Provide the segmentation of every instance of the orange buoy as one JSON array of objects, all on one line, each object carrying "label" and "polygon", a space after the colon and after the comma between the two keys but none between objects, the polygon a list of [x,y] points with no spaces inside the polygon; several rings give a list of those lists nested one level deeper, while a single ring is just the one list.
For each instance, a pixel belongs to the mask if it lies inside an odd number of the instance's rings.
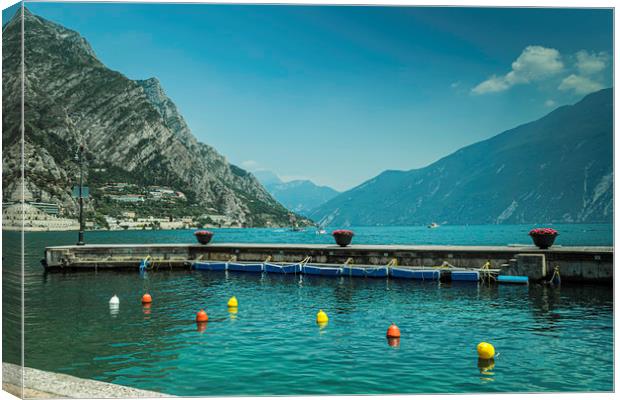
[{"label": "orange buoy", "polygon": [[147,293],[142,296],[142,304],[147,304],[152,303],[152,298],[150,294]]},{"label": "orange buoy", "polygon": [[202,309],[196,314],[196,322],[207,322],[208,320],[208,316],[206,312]]},{"label": "orange buoy", "polygon": [[390,327],[388,328],[386,337],[387,336],[389,338],[400,338],[401,336],[399,328],[393,323],[392,323]]}]

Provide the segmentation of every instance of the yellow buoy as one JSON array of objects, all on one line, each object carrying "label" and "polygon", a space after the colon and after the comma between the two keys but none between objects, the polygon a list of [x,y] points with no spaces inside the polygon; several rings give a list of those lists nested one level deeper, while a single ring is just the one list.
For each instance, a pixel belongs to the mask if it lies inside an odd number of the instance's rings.
[{"label": "yellow buoy", "polygon": [[318,314],[317,312],[316,322],[319,324],[323,324],[327,323],[329,319],[327,315],[323,310],[319,310]]},{"label": "yellow buoy", "polygon": [[229,308],[237,308],[238,306],[238,302],[236,297],[234,296],[232,296],[229,300],[227,304]]},{"label": "yellow buoy", "polygon": [[483,359],[484,360],[488,360],[493,358],[495,354],[495,350],[493,345],[489,343],[485,342],[482,342],[477,345],[477,350],[479,358]]}]

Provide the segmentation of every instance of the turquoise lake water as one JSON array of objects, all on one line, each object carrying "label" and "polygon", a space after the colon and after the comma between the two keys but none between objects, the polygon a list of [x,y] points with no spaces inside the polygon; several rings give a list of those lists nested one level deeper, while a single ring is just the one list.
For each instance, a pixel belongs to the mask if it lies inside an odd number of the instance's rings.
[{"label": "turquoise lake water", "polygon": [[[25,320],[25,362],[27,366],[178,395],[238,395],[520,392],[539,391],[613,391],[613,292],[612,287],[563,285],[559,288],[538,284],[507,286],[475,284],[444,284],[403,280],[264,275],[227,272],[169,271],[150,272],[144,277],[132,272],[44,273],[39,263],[45,246],[74,243],[75,233],[26,233]],[[355,243],[460,244],[496,244],[527,243],[530,226],[444,227],[432,230],[425,228],[356,228]],[[19,234],[3,231],[3,361],[19,363],[19,293]],[[241,229],[216,231],[215,242],[332,242],[329,236],[279,230]],[[129,231],[125,232],[86,232],[89,243],[192,242],[192,231]],[[557,243],[564,245],[612,245],[612,230],[610,225],[561,225]],[[475,347],[480,340],[492,342],[499,354],[491,371],[478,363]],[[392,320],[399,326],[403,336],[398,347],[389,346],[384,334]],[[202,307],[210,314],[206,327],[197,326],[193,316]],[[315,315],[322,308],[331,319],[323,329],[315,324]],[[237,314],[229,313],[225,302],[234,294],[240,303]],[[139,300],[146,290],[154,297],[153,306],[144,309]],[[108,300],[115,292],[121,301],[118,312],[109,309]]]}]

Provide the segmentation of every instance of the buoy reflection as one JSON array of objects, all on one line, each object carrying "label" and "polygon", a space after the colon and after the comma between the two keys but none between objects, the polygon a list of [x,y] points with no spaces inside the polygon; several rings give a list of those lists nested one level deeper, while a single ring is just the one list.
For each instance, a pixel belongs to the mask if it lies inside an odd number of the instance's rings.
[{"label": "buoy reflection", "polygon": [[394,347],[396,348],[400,346],[400,337],[387,337],[387,342],[390,347]]},{"label": "buoy reflection", "polygon": [[317,322],[317,324],[321,333],[322,333],[327,326],[328,324],[328,322]]},{"label": "buoy reflection", "polygon": [[205,331],[207,327],[207,322],[196,322],[197,330],[200,333],[206,332]]},{"label": "buoy reflection", "polygon": [[[493,370],[495,366],[495,362],[494,359],[485,359],[479,358],[478,361],[477,365],[480,372],[482,374],[486,376],[493,376],[494,374]],[[486,378],[487,380],[490,378]]]},{"label": "buoy reflection", "polygon": [[119,311],[119,304],[113,304],[111,303],[109,307],[110,307],[110,313],[112,317],[116,317],[118,315]]},{"label": "buoy reflection", "polygon": [[238,308],[239,307],[229,307],[228,309],[229,315],[231,320],[235,320],[237,318]]}]

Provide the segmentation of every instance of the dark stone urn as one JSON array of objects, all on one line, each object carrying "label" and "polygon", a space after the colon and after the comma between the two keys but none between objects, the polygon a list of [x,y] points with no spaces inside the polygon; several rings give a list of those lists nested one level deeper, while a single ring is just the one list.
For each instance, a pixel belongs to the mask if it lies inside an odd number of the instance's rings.
[{"label": "dark stone urn", "polygon": [[558,235],[556,234],[532,234],[530,235],[535,245],[541,249],[547,249],[553,245],[555,240]]},{"label": "dark stone urn", "polygon": [[332,234],[336,242],[339,246],[344,247],[348,246],[351,242],[354,235],[355,234],[351,231],[347,230],[337,230],[332,233]]},{"label": "dark stone urn", "polygon": [[199,243],[204,245],[208,244],[211,240],[213,236],[213,233],[209,231],[203,230],[199,230],[201,231],[196,231],[194,234]]}]

